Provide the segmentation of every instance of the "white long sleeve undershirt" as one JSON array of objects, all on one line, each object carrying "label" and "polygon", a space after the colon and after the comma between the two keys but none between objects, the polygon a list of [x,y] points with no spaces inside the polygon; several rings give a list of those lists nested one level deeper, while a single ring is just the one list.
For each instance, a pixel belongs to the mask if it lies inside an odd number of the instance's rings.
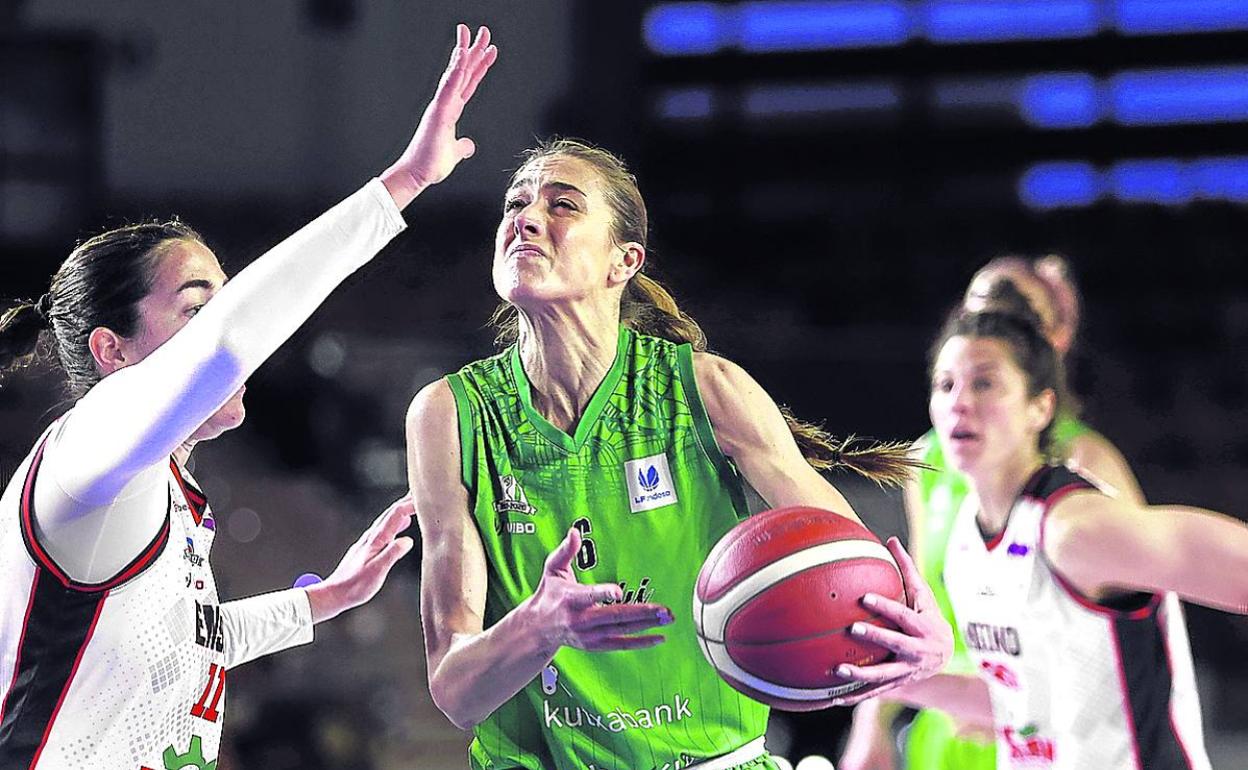
[{"label": "white long sleeve undershirt", "polygon": [[51,433],[35,488],[36,526],[40,540],[58,565],[76,580],[93,583],[108,579],[138,555],[153,539],[164,521],[169,456],[236,392],[245,380],[303,323],[344,279],[372,258],[405,227],[402,215],[383,184],[377,178],[257,259],[226,284],[187,325],[141,361],[105,377],[84,396]]}]

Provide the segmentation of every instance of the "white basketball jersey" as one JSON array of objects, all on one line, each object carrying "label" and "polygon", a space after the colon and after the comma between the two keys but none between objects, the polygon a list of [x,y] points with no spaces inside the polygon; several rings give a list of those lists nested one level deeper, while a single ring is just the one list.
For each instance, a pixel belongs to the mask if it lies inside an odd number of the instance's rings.
[{"label": "white basketball jersey", "polygon": [[969,651],[989,689],[993,705],[999,770],[1030,768],[1060,770],[1209,770],[1187,635],[1177,596],[1138,594],[1112,606],[1099,606],[1075,592],[1042,556],[1042,525],[1048,510],[1067,493],[1096,489],[1090,482],[1065,468],[1051,465],[1038,471],[1026,484],[1012,510],[1004,532],[988,543],[980,531],[973,499],[959,512],[950,538],[944,576],[958,622]]},{"label": "white basketball jersey", "polygon": [[164,527],[146,549],[111,580],[91,586],[74,581],[55,564],[35,537],[33,488],[45,445],[43,440],[18,469],[0,500],[0,768],[7,770],[89,768],[103,770],[214,770],[225,704],[223,643],[216,587],[207,561],[216,528],[205,498],[171,460],[168,476],[168,511]]}]

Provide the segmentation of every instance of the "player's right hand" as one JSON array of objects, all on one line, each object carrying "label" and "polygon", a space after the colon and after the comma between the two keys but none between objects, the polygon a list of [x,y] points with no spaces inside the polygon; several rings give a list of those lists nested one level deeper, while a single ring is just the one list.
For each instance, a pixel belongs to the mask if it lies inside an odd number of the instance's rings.
[{"label": "player's right hand", "polygon": [[665,641],[665,636],[653,634],[641,635],[646,630],[673,623],[671,609],[657,604],[622,603],[622,588],[615,584],[579,584],[572,565],[582,542],[581,532],[572,527],[564,540],[547,556],[539,585],[527,604],[538,632],[552,648],[552,654],[558,647],[567,646],[589,651],[629,650],[653,647]]},{"label": "player's right hand", "polygon": [[490,30],[485,26],[480,27],[474,42],[467,26],[460,23],[457,27],[457,41],[434,96],[426,108],[413,137],[402,155],[381,177],[401,208],[423,189],[446,179],[461,160],[471,157],[475,152],[475,143],[467,137],[456,138],[456,127],[465,107],[497,57],[497,48],[490,44]]}]

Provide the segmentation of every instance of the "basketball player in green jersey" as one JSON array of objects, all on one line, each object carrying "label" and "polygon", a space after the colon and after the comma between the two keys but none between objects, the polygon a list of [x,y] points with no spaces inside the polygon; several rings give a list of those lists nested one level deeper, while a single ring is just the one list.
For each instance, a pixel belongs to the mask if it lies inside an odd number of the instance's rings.
[{"label": "basketball player in green jersey", "polygon": [[[407,420],[409,475],[423,541],[421,602],[431,691],[435,703],[458,726],[475,730],[469,758],[474,769],[609,770],[775,768],[762,743],[768,708],[731,689],[702,658],[690,614],[696,573],[715,542],[746,515],[746,482],[771,506],[814,505],[855,517],[844,497],[813,467],[847,466],[885,480],[905,472],[905,450],[893,446],[851,450],[784,414],[752,378],[731,362],[704,352],[706,338],[663,288],[645,275],[646,213],[635,179],[615,156],[578,141],[563,140],[533,150],[512,179],[496,238],[493,271],[506,350],[425,387],[414,399]],[[952,646],[951,631],[910,559],[895,539],[889,543],[907,584],[907,604],[878,599],[875,606],[902,629],[887,640],[897,659],[860,672],[871,694],[931,674],[945,664]],[[845,697],[846,705],[869,695],[861,690]],[[641,634],[662,625],[663,635]]]},{"label": "basketball player in green jersey", "polygon": [[[946,548],[952,524],[969,491],[965,476],[950,469],[935,431],[930,431],[915,443],[915,453],[930,469],[921,470],[905,486],[905,499],[910,535],[910,548],[945,617],[954,624],[955,648],[950,670],[956,673],[975,673],[960,632],[957,628],[942,577]],[[1080,312],[1078,292],[1065,259],[1052,255],[1036,259],[1010,256],[993,259],[975,273],[962,303],[971,311],[983,310],[995,284],[1005,279],[1014,284],[1042,320],[1045,334],[1060,356],[1066,357],[1076,340]],[[991,736],[963,727],[952,716],[934,709],[923,709],[909,725],[905,743],[906,770],[995,770],[995,746]],[[1116,447],[1068,410],[1054,421],[1053,443],[1059,455],[1086,476],[1092,476],[1118,491],[1121,498],[1141,504],[1145,502],[1136,478]],[[867,701],[856,709],[847,748],[838,766],[844,770],[893,770],[890,727],[902,707],[885,699]]]}]

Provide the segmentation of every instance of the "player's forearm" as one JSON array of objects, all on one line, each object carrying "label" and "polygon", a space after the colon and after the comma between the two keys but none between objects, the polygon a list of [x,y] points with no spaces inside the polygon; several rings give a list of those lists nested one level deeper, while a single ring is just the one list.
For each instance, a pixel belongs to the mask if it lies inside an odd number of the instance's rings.
[{"label": "player's forearm", "polygon": [[929,678],[910,683],[889,693],[890,697],[916,708],[935,708],[947,712],[969,726],[992,730],[994,722],[991,701],[986,684],[977,677],[952,674],[938,674]]},{"label": "player's forearm", "polygon": [[100,506],[113,498],[128,480],[155,463],[161,463],[241,387],[244,381],[314,312],[336,286],[383,248],[404,226],[400,213],[383,185],[375,180],[282,242],[237,275],[182,329],[142,361],[113,373],[94,387],[73,412],[57,450],[61,454],[59,486],[80,503]]},{"label": "player's forearm", "polygon": [[227,669],[269,654],[313,641],[313,623],[308,596],[303,589],[295,588],[250,597],[220,604],[218,618],[214,620],[209,609],[201,608],[197,620],[197,637],[207,639],[209,647],[220,646],[225,655],[225,665]]},{"label": "player's forearm", "polygon": [[477,634],[456,636],[450,643],[450,648],[430,672],[430,691],[436,705],[459,729],[471,729],[540,675],[559,648],[543,636],[528,610],[528,602],[523,602],[493,626]]}]

